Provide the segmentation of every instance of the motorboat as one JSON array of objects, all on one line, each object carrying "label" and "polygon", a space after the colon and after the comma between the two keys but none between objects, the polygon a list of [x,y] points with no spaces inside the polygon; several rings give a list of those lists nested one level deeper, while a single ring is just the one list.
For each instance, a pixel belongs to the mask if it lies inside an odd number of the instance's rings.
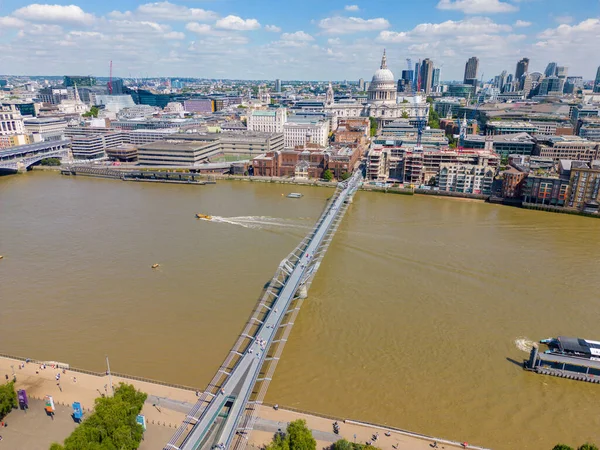
[{"label": "motorboat", "polygon": [[198,213],[196,214],[196,218],[206,220],[212,220],[212,216]]},{"label": "motorboat", "polygon": [[300,198],[304,195],[300,193],[291,193],[286,196],[289,198]]},{"label": "motorboat", "polygon": [[160,265],[156,263],[151,266],[154,270],[155,269],[159,267],[159,266]]}]

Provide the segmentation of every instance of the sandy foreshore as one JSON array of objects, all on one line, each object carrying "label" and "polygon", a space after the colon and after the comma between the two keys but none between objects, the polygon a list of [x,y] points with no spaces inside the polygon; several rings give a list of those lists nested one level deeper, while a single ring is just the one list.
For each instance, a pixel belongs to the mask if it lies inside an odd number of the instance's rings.
[{"label": "sandy foreshore", "polygon": [[[384,449],[424,450],[430,448],[434,441],[438,441],[438,448],[456,449],[463,448],[461,444],[440,439],[423,436],[391,428],[361,423],[349,420],[327,418],[312,414],[288,410],[283,407],[276,410],[272,407],[264,405],[258,409],[258,418],[255,428],[248,437],[249,448],[261,448],[270,442],[277,429],[285,430],[289,422],[298,419],[304,419],[315,436],[318,449],[328,448],[332,443],[341,438],[362,443],[372,442],[374,446]],[[16,389],[26,389],[29,398],[42,399],[47,395],[52,395],[56,404],[68,406],[78,400],[86,411],[92,411],[95,399],[110,390],[109,377],[79,372],[75,370],[54,368],[47,364],[44,370],[39,363],[25,363],[21,360],[4,357],[0,357],[0,376],[6,378],[16,377]],[[187,412],[198,399],[194,390],[175,387],[112,375],[112,383],[115,387],[121,382],[129,383],[150,396],[142,410],[149,424],[157,424],[175,430],[182,422]],[[143,445],[153,448],[161,448],[166,442],[147,442]],[[339,436],[333,433],[332,425],[335,419],[340,425]],[[378,432],[379,438],[373,442],[373,436]],[[55,378],[60,373],[60,384]]]}]

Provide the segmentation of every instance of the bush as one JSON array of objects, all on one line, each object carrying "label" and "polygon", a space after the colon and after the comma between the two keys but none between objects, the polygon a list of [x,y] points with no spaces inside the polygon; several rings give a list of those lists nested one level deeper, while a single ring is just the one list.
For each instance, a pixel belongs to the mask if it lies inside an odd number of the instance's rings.
[{"label": "bush", "polygon": [[342,172],[341,179],[342,181],[347,179],[350,178],[351,174],[348,172],[344,172],[343,174]]},{"label": "bush", "polygon": [[365,449],[374,450],[379,450],[378,448],[370,445],[368,446],[364,444],[352,443],[344,439],[340,439],[331,446],[331,450],[361,450]]},{"label": "bush", "polygon": [[54,443],[49,450],[71,450],[102,449],[136,450],[140,444],[143,432],[142,426],[136,422],[136,418],[140,411],[148,395],[136,390],[132,385],[121,383],[115,391],[114,397],[96,398],[94,412],[86,419],[75,430],[64,442],[64,447]]},{"label": "bush", "polygon": [[61,160],[58,158],[45,158],[40,161],[40,165],[47,166],[60,166],[61,164]]},{"label": "bush", "polygon": [[573,448],[567,445],[563,444],[558,444],[553,447],[553,450],[574,450]]},{"label": "bush", "polygon": [[12,381],[0,386],[0,419],[4,418],[12,409],[18,407],[17,398],[16,392],[14,388],[14,384]]},{"label": "bush", "polygon": [[578,450],[598,450],[598,448],[596,445],[589,443],[585,443],[578,448]]},{"label": "bush", "polygon": [[333,180],[333,176],[332,172],[328,169],[323,172],[323,179],[329,182]]}]

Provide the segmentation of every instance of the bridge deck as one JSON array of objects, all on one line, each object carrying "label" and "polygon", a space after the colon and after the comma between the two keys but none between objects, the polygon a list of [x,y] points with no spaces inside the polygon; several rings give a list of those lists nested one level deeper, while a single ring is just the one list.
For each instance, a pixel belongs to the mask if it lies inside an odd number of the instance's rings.
[{"label": "bridge deck", "polygon": [[[348,202],[356,191],[363,176],[358,171],[352,178],[342,183],[326,207],[313,230],[288,257],[281,262],[275,275],[269,284],[240,336],[213,379],[185,420],[164,449],[178,449],[185,450],[210,449],[214,447],[243,449],[247,441],[245,434],[251,429],[256,418],[254,408],[262,402],[268,386],[304,296],[297,294],[301,287],[307,288],[318,268],[320,262],[347,208]],[[226,418],[220,416],[225,398],[234,399]],[[220,434],[210,433],[218,416],[225,422],[219,424]]]}]

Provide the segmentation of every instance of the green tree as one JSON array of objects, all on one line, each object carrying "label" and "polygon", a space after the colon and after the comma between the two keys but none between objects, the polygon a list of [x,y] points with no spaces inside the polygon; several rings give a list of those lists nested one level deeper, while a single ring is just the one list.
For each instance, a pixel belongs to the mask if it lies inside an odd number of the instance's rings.
[{"label": "green tree", "polygon": [[324,180],[328,181],[328,182],[333,180],[333,173],[328,169],[324,171],[322,176]]},{"label": "green tree", "polygon": [[[145,393],[138,391],[131,385],[121,383],[115,391],[114,397],[96,398],[94,412],[64,441],[64,450],[133,450],[138,448],[143,432],[142,426],[136,422],[136,418],[140,411],[147,397]],[[51,450],[62,450],[63,447],[58,444],[52,444]]]},{"label": "green tree", "polygon": [[372,450],[381,450],[378,448],[370,445],[368,446],[364,444],[352,443],[344,439],[341,439],[334,443],[330,448],[332,450],[361,450],[365,449]]},{"label": "green tree", "polygon": [[404,119],[408,119],[409,117],[409,113],[407,111],[403,111],[401,115],[402,118]]},{"label": "green tree", "polygon": [[377,122],[376,118],[372,117],[369,117],[370,123],[370,136],[372,137],[376,135],[377,131]]},{"label": "green tree", "polygon": [[316,441],[313,437],[311,431],[307,426],[305,420],[300,419],[289,423],[286,435],[289,441],[289,446],[290,450],[316,450]]},{"label": "green tree", "polygon": [[299,419],[288,424],[286,433],[278,433],[274,436],[273,440],[266,448],[266,450],[316,450],[316,441],[313,437],[311,431],[307,426],[305,420]]},{"label": "green tree", "polygon": [[439,115],[432,106],[430,106],[429,111],[429,116],[428,121],[431,128],[439,129],[440,128]]},{"label": "green tree", "polygon": [[577,448],[579,449],[577,450],[598,450],[598,447],[595,445],[590,443],[586,443]]},{"label": "green tree", "polygon": [[432,176],[429,180],[427,184],[429,186],[435,186],[437,182],[437,180],[436,176]]},{"label": "green tree", "polygon": [[49,449],[50,450],[64,450],[64,448],[61,444],[57,443],[52,443]]},{"label": "green tree", "polygon": [[563,444],[558,444],[554,446],[552,450],[574,450],[573,448],[567,445]]},{"label": "green tree", "polygon": [[84,117],[91,117],[98,118],[99,108],[95,106],[92,106],[90,110],[90,111],[87,112],[81,115]]},{"label": "green tree", "polygon": [[0,386],[0,419],[7,415],[12,409],[18,407],[16,392],[14,388],[14,384],[12,381]]},{"label": "green tree", "polygon": [[61,161],[60,158],[45,158],[40,161],[40,165],[47,166],[59,166],[61,165]]},{"label": "green tree", "polygon": [[342,181],[347,179],[350,178],[351,174],[349,172],[345,172],[343,173],[342,173],[341,177],[340,177]]}]

